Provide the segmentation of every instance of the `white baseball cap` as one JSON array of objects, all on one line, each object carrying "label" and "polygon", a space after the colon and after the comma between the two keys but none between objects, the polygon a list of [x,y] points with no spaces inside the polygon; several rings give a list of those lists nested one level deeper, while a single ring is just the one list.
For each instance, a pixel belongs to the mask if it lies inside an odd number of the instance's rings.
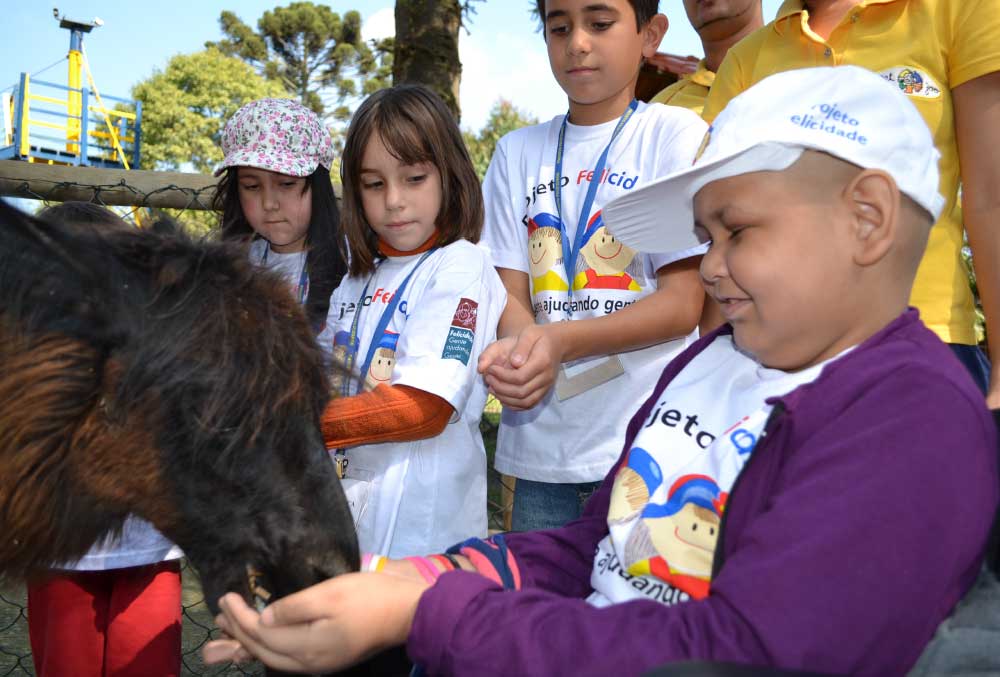
[{"label": "white baseball cap", "polygon": [[872,72],[854,65],[793,70],[769,76],[731,100],[710,127],[694,165],[617,198],[603,207],[603,218],[609,232],[630,247],[643,252],[677,252],[702,244],[694,229],[693,198],[704,185],[717,180],[751,172],[785,170],[808,149],[825,152],[866,169],[880,169],[890,174],[902,191],[937,219],[945,203],[939,192],[939,156],[928,126],[900,88]]}]

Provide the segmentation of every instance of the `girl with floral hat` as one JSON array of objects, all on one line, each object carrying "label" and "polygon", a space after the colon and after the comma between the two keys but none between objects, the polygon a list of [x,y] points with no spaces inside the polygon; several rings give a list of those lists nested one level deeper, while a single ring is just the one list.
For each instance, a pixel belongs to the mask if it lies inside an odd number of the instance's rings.
[{"label": "girl with floral hat", "polygon": [[225,158],[215,175],[223,175],[216,192],[215,209],[222,212],[221,235],[223,239],[251,238],[251,259],[279,272],[288,280],[315,330],[320,331],[326,318],[330,296],[343,276],[346,268],[338,243],[340,219],[330,177],[333,155],[332,141],[329,133],[315,113],[293,100],[268,98],[250,102],[239,109],[224,127],[221,143]]}]

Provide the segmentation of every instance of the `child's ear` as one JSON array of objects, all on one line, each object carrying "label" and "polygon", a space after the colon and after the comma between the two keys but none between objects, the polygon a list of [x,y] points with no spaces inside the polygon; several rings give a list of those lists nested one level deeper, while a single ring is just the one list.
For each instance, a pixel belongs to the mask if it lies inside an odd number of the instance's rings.
[{"label": "child's ear", "polygon": [[851,225],[856,243],[854,259],[858,265],[867,266],[875,264],[885,256],[893,246],[897,237],[900,205],[900,193],[893,179],[885,171],[868,169],[858,173],[845,189],[844,195],[851,213]]},{"label": "child's ear", "polygon": [[653,57],[656,53],[660,43],[667,31],[669,23],[667,17],[663,14],[658,13],[652,17],[642,28],[643,42],[642,56],[647,59]]}]

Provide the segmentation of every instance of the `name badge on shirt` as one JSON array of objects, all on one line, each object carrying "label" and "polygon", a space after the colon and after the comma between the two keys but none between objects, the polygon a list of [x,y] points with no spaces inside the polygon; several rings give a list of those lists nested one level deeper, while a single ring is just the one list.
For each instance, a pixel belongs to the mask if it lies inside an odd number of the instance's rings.
[{"label": "name badge on shirt", "polygon": [[345,478],[341,480],[341,486],[344,492],[351,513],[354,521],[356,529],[367,511],[372,492],[373,486],[372,482],[359,479]]},{"label": "name badge on shirt", "polygon": [[372,489],[372,483],[369,478],[361,479],[347,476],[349,460],[342,450],[338,450],[330,455],[335,465],[336,473],[346,497],[356,528],[367,509]]},{"label": "name badge on shirt", "polygon": [[584,359],[563,365],[558,375],[555,387],[556,396],[559,401],[564,401],[583,393],[624,374],[624,367],[618,355]]}]

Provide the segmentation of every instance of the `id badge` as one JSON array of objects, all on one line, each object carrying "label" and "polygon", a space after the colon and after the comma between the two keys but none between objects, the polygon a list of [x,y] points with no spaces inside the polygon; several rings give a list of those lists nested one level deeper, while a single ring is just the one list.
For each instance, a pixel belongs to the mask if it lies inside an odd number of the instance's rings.
[{"label": "id badge", "polygon": [[583,393],[624,374],[624,367],[618,354],[604,357],[585,359],[562,365],[558,375],[555,387],[555,393],[558,401],[564,401]]},{"label": "id badge", "polygon": [[330,453],[335,469],[349,506],[356,529],[368,507],[372,491],[373,485],[371,474],[363,470],[353,470],[348,478],[349,458],[339,449],[334,453]]},{"label": "id badge", "polygon": [[341,486],[345,494],[354,522],[356,528],[357,528],[368,508],[373,486],[373,482],[360,479],[346,478],[341,480]]},{"label": "id badge", "polygon": [[334,463],[337,477],[342,480],[346,477],[349,463],[348,459],[341,449],[339,449],[334,453],[330,455]]}]

